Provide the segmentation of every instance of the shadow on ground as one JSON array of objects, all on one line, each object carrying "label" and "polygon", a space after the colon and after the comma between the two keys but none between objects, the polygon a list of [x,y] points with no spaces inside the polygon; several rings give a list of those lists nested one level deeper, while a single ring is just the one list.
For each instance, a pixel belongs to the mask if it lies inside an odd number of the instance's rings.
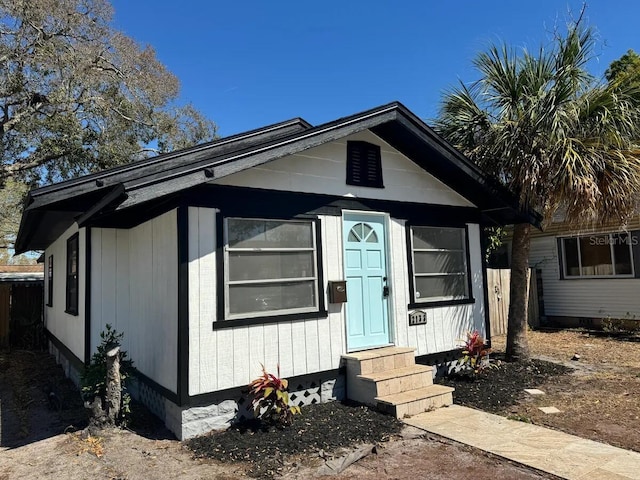
[{"label": "shadow on ground", "polygon": [[[80,430],[87,426],[88,418],[77,387],[65,377],[62,369],[48,353],[22,350],[0,352],[0,448],[15,448],[55,436],[62,433]],[[132,403],[132,420],[129,428],[144,437],[157,440],[174,438],[158,419],[140,404]]]}]

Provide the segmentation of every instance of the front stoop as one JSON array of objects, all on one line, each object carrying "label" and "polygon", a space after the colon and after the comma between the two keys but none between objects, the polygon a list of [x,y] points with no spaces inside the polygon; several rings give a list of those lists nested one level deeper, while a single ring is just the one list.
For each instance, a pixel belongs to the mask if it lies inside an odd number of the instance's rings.
[{"label": "front stoop", "polygon": [[443,406],[447,406],[453,403],[453,388],[433,384],[433,367],[415,364],[414,348],[400,347],[386,347],[377,349],[357,352],[341,356],[346,361],[347,398],[371,406],[400,418],[414,415]]}]

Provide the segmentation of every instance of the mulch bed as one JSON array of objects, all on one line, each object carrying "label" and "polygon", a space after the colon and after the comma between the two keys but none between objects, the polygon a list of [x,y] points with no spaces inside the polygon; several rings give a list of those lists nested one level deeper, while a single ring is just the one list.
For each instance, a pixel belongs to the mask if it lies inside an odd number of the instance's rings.
[{"label": "mulch bed", "polygon": [[211,458],[219,461],[246,462],[250,465],[249,475],[259,477],[270,477],[281,471],[285,460],[293,456],[303,454],[330,454],[344,447],[353,447],[360,443],[375,443],[388,440],[390,436],[400,432],[402,424],[392,416],[382,414],[363,406],[337,402],[304,406],[301,414],[295,416],[292,425],[286,428],[269,427],[256,420],[245,422],[235,425],[224,431],[201,436],[187,441],[187,445],[198,458]]},{"label": "mulch bed", "polygon": [[492,368],[486,369],[474,376],[466,375],[453,375],[437,379],[437,383],[454,387],[454,403],[477,408],[494,413],[503,412],[506,408],[519,402],[525,395],[524,388],[535,388],[551,378],[571,373],[571,369],[558,364],[535,359],[528,362],[517,362],[512,363],[501,361],[494,363]]}]

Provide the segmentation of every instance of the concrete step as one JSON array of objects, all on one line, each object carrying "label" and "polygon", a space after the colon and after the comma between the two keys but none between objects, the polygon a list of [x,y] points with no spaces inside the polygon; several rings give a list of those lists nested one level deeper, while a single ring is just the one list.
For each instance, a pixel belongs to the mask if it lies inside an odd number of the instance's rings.
[{"label": "concrete step", "polygon": [[387,413],[394,415],[400,419],[411,416],[433,409],[453,404],[453,388],[441,385],[434,385],[389,395],[376,397],[377,405],[378,409]]},{"label": "concrete step", "polygon": [[380,396],[384,396],[425,387],[433,384],[433,378],[432,367],[421,365],[412,365],[407,367],[398,368],[391,370],[385,370],[380,372],[356,376],[357,380],[369,385],[364,386],[371,391],[374,397]]},{"label": "concrete step", "polygon": [[410,366],[415,364],[414,348],[404,347],[386,347],[341,355],[347,364],[347,369],[351,371],[354,375],[365,375]]}]

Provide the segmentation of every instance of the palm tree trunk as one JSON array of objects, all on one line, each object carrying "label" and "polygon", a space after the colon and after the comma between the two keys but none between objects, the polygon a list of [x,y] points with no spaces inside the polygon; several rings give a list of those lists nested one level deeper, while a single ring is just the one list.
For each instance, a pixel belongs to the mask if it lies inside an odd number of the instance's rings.
[{"label": "palm tree trunk", "polygon": [[506,354],[508,359],[514,361],[525,361],[529,359],[530,355],[527,338],[528,300],[528,273],[529,267],[528,263],[530,246],[530,224],[516,224],[514,230],[512,248],[510,292],[510,301],[508,319]]}]

